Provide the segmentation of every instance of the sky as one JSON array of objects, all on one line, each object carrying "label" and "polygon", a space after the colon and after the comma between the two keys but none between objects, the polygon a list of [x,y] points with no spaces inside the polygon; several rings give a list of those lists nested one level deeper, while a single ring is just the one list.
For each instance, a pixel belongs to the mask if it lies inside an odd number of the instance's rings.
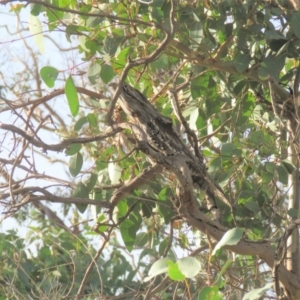
[{"label": "sky", "polygon": [[[71,70],[70,68],[77,62],[81,61],[77,54],[76,50],[71,61],[66,59],[66,53],[58,49],[50,39],[44,36],[45,52],[41,54],[35,42],[34,38],[29,31],[22,31],[21,35],[17,32],[21,27],[28,28],[30,17],[30,8],[29,6],[21,12],[19,20],[13,12],[9,12],[10,5],[1,6],[0,17],[0,73],[4,75],[7,82],[11,82],[10,78],[14,76],[17,72],[21,72],[24,68],[24,62],[28,63],[27,67],[32,67],[32,59],[30,55],[30,51],[39,52],[39,68],[49,65],[61,70],[67,70],[61,73],[60,77],[53,89],[46,88],[46,85],[42,84],[43,89],[50,92],[57,88],[62,88],[64,84],[63,77],[67,77]],[[60,163],[51,163],[44,157],[50,157],[57,161],[66,160],[66,155],[63,153],[48,152],[47,154],[41,152],[35,154],[36,164],[39,173],[46,172],[48,175],[64,179],[68,179],[68,168]],[[52,102],[52,107],[56,109],[59,108],[59,114],[64,119],[68,118],[72,121],[65,96],[60,96]],[[4,138],[4,132],[0,130],[0,158],[11,159],[18,153],[12,153],[10,156],[8,151],[11,147],[9,138]],[[11,111],[1,112],[1,122],[11,124],[23,126],[23,122],[20,121],[16,115],[11,114]],[[51,143],[56,143],[61,141],[56,133],[52,134],[48,132],[41,132],[39,136],[44,142]],[[74,46],[66,41],[63,33],[59,32],[55,32],[50,35],[55,37],[55,41],[63,48],[68,48]],[[16,228],[16,223],[12,218],[8,218],[0,224],[0,231],[5,231],[9,229]],[[5,91],[5,98],[12,100],[17,99],[13,91]],[[17,168],[15,174],[16,178],[23,178],[26,174]],[[46,184],[35,179],[28,183],[41,186]],[[47,31],[48,29],[46,25],[42,24],[43,30]],[[24,47],[23,39],[24,37],[28,48]],[[0,206],[0,213],[3,213],[3,207]],[[24,94],[23,98],[28,99],[28,95]],[[1,77],[0,80],[0,87],[3,83]],[[22,226],[21,231],[26,227]]]}]

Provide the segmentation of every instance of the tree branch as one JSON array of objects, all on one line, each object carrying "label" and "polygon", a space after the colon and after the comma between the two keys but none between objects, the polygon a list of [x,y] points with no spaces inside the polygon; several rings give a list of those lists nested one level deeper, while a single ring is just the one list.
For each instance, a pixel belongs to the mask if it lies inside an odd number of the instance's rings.
[{"label": "tree branch", "polygon": [[43,151],[52,151],[59,152],[65,149],[69,146],[73,144],[80,143],[88,143],[96,141],[100,141],[105,139],[114,135],[122,130],[120,127],[108,129],[105,133],[97,135],[93,137],[82,137],[70,138],[65,140],[60,143],[56,144],[47,144],[40,140],[35,139],[32,135],[30,135],[18,127],[8,124],[0,123],[0,129],[7,130],[17,134],[21,136],[26,140],[32,145],[43,149]]},{"label": "tree branch", "polygon": [[[211,58],[207,58],[192,50],[188,47],[176,39],[172,39],[169,44],[176,49],[186,55],[185,59],[192,62],[196,65],[209,68],[211,70],[217,70],[226,72],[234,74],[238,73],[235,67],[233,62],[229,61],[225,62]],[[291,96],[281,85],[276,82],[272,80],[272,86],[276,94],[279,98],[282,103]],[[261,80],[258,75],[258,71],[256,67],[251,68],[246,70],[242,75],[248,78],[256,81],[261,83],[266,86],[268,86],[268,80]]]}]

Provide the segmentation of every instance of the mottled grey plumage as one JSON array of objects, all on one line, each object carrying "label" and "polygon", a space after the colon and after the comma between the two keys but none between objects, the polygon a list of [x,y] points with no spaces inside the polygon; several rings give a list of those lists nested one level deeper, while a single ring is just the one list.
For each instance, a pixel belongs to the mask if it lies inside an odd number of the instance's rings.
[{"label": "mottled grey plumage", "polygon": [[[142,129],[145,134],[148,143],[155,151],[159,152],[168,157],[176,155],[182,155],[190,171],[194,186],[206,192],[210,199],[214,201],[214,195],[210,190],[206,184],[209,177],[202,157],[200,158],[196,157],[188,147],[184,143],[180,137],[174,129],[171,119],[164,116],[146,99],[144,95],[134,88],[127,84],[123,84],[119,98],[120,104],[125,113],[127,114],[131,122],[135,124]],[[112,84],[115,89],[118,84]]]}]

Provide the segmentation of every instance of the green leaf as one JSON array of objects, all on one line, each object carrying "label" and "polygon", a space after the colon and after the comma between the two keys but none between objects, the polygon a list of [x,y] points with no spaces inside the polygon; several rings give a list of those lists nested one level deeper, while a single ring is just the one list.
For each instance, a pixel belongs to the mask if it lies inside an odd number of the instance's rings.
[{"label": "green leaf", "polygon": [[[99,224],[103,222],[103,221],[107,221],[107,217],[102,214],[94,221],[97,222]],[[108,226],[104,225],[102,226],[100,226],[98,227],[98,231],[103,232],[105,232],[107,230]],[[93,206],[91,207],[96,207],[94,206]]]},{"label": "green leaf", "polygon": [[264,58],[260,68],[259,69],[258,74],[261,79],[267,79],[269,75],[272,78],[277,79],[279,78],[279,74],[281,71],[285,63],[285,56],[283,55],[278,56],[278,57],[274,55],[269,55],[268,57]]},{"label": "green leaf", "polygon": [[100,75],[101,78],[105,84],[107,84],[113,79],[116,74],[114,73],[113,68],[109,65],[105,64],[101,66]]},{"label": "green leaf", "polygon": [[125,47],[127,48],[122,49],[118,55],[116,60],[113,61],[113,68],[116,69],[122,69],[126,64],[128,58],[131,52],[131,48],[129,47]]},{"label": "green leaf", "polygon": [[276,170],[278,174],[278,179],[281,183],[286,184],[288,184],[288,175],[289,177],[287,170],[282,166],[276,166]]},{"label": "green leaf", "polygon": [[233,262],[233,261],[229,259],[230,260],[227,260],[221,270],[218,274],[218,276],[216,280],[215,279],[216,285],[219,287],[217,288],[222,288],[224,285],[224,281],[222,279],[223,274],[224,274],[229,267]]},{"label": "green leaf", "polygon": [[93,61],[91,65],[90,65],[88,69],[87,74],[89,80],[92,84],[96,84],[97,80],[100,76],[101,67],[99,63],[97,61]]},{"label": "green leaf", "polygon": [[266,184],[270,183],[273,178],[274,178],[274,174],[271,174],[271,173],[264,170],[262,170],[261,177],[263,181],[264,184]]},{"label": "green leaf", "polygon": [[196,42],[200,44],[202,40],[203,36],[203,27],[201,22],[193,22],[190,28],[190,38],[194,40]]},{"label": "green leaf", "polygon": [[104,41],[103,51],[108,54],[112,56],[116,53],[119,43],[119,39],[115,37],[113,37],[107,36]]},{"label": "green leaf", "polygon": [[65,151],[65,154],[69,156],[71,156],[79,152],[80,151],[82,146],[80,145],[82,144],[73,144],[69,146],[68,146]]},{"label": "green leaf", "polygon": [[293,218],[298,218],[299,213],[298,209],[292,208],[291,207],[288,211],[288,215]]},{"label": "green leaf", "polygon": [[65,86],[65,93],[68,101],[69,107],[71,112],[74,117],[77,116],[77,115],[79,111],[79,103],[78,94],[75,85],[71,76],[72,75],[70,75],[67,80]]},{"label": "green leaf", "polygon": [[96,184],[97,183],[98,175],[99,174],[91,173],[91,175],[87,182],[86,181],[86,186],[89,192],[91,192]]},{"label": "green leaf", "polygon": [[239,73],[241,73],[245,72],[249,65],[251,58],[249,54],[239,53],[235,56],[234,61],[234,65],[236,69]]},{"label": "green leaf", "polygon": [[34,265],[33,262],[29,261],[25,261],[27,262],[21,262],[18,269],[17,268],[18,273],[18,277],[21,282],[27,287],[30,287],[30,280],[31,274],[34,269]]},{"label": "green leaf", "polygon": [[236,147],[234,144],[230,143],[225,143],[227,144],[223,144],[221,150],[221,154],[222,160],[225,160],[232,159],[232,153],[234,149],[235,151]]},{"label": "green leaf", "polygon": [[260,211],[260,207],[258,205],[256,201],[248,201],[243,204],[250,210],[255,213],[258,213]]},{"label": "green leaf", "polygon": [[219,290],[217,286],[205,286],[200,292],[198,296],[198,300],[220,300],[222,299],[222,295],[219,294]]},{"label": "green leaf", "polygon": [[71,157],[69,163],[69,170],[71,174],[74,178],[76,176],[80,173],[83,163],[83,158],[81,154],[79,153],[77,153],[77,154]]},{"label": "green leaf", "polygon": [[251,144],[252,142],[254,146],[258,148],[264,143],[264,135],[262,131],[256,131],[251,134],[250,138]]},{"label": "green leaf", "polygon": [[262,296],[271,288],[272,288],[273,284],[274,283],[269,283],[264,286],[264,287],[256,289],[253,290],[244,295],[245,296],[241,299],[244,300],[253,300],[258,299]]},{"label": "green leaf", "polygon": [[266,169],[269,173],[274,174],[274,169],[275,171],[276,165],[272,162],[267,162],[265,165]]},{"label": "green leaf", "polygon": [[195,258],[193,257],[188,257],[180,259],[176,262],[178,263],[178,267],[182,274],[187,278],[192,278],[194,277],[200,272],[201,266],[200,262]]},{"label": "green leaf", "polygon": [[[46,11],[48,19],[48,27],[50,31],[54,30],[59,25],[61,20],[62,20],[64,16],[64,12],[59,10],[47,9],[46,10]],[[59,6],[59,0],[53,0],[52,3],[53,5],[58,6]]]},{"label": "green leaf", "polygon": [[98,25],[98,28],[100,23],[101,25],[101,22],[105,19],[101,17],[89,17],[88,19],[87,17],[86,24],[89,27],[97,27]]},{"label": "green leaf", "polygon": [[79,32],[79,27],[72,24],[71,24],[67,26],[65,30],[66,34],[66,36],[67,40],[71,43],[72,42],[71,39],[71,35],[77,35]]},{"label": "green leaf", "polygon": [[300,26],[300,12],[298,11],[293,11],[292,14],[291,22],[291,26],[295,35],[299,38],[300,38],[300,34],[299,30]]},{"label": "green leaf", "polygon": [[166,257],[158,260],[153,264],[148,272],[148,278],[147,276],[144,280],[144,282],[146,282],[150,280],[154,277],[161,274],[169,272],[168,271],[168,262],[171,261],[170,258]]},{"label": "green leaf", "polygon": [[170,260],[167,262],[168,266],[168,274],[170,278],[171,279],[175,281],[181,281],[185,279],[185,277],[180,270],[177,263],[175,263]]},{"label": "green leaf", "polygon": [[212,253],[212,255],[215,255],[217,251],[218,250],[227,245],[235,245],[239,242],[242,237],[244,230],[241,228],[234,228],[229,230],[223,235],[222,239],[217,243]]},{"label": "green leaf", "polygon": [[85,124],[89,122],[88,118],[87,117],[83,117],[81,118],[75,123],[74,128],[75,131],[79,131],[83,126]]},{"label": "green leaf", "polygon": [[141,232],[137,234],[135,241],[135,246],[140,247],[144,247],[148,241],[149,237],[149,234],[146,232]]},{"label": "green leaf", "polygon": [[[81,182],[79,182],[79,183],[73,192],[73,196],[74,198],[87,199],[89,198],[89,192],[86,186]],[[84,213],[88,205],[84,204],[76,204],[76,206],[81,213]]]},{"label": "green leaf", "polygon": [[45,52],[44,41],[43,32],[40,20],[39,19],[39,18],[31,14],[29,16],[29,21],[28,26],[29,24],[29,30],[32,35],[33,35],[34,41],[38,48],[41,53],[43,53]]},{"label": "green leaf", "polygon": [[271,40],[285,39],[284,35],[283,35],[279,32],[275,30],[272,29],[272,30],[269,29],[265,31],[265,38]]},{"label": "green leaf", "polygon": [[55,80],[57,79],[58,74],[58,70],[56,68],[49,66],[45,66],[40,70],[40,74],[42,79],[48,87],[52,88],[53,87],[54,87]]},{"label": "green leaf", "polygon": [[139,214],[135,214],[131,213],[130,216],[123,221],[120,226],[120,230],[123,241],[128,251],[132,252],[136,237],[136,234],[139,229],[141,222],[141,218]]},{"label": "green leaf", "polygon": [[96,115],[93,113],[89,113],[87,116],[88,121],[90,126],[93,127],[98,127],[98,121]]},{"label": "green leaf", "polygon": [[84,35],[80,35],[78,39],[79,45],[81,46],[82,50],[88,53],[90,52],[90,48],[89,50],[86,46],[86,44],[88,37]]},{"label": "green leaf", "polygon": [[290,175],[291,175],[296,168],[295,167],[289,160],[285,159],[286,160],[282,160],[281,163],[285,168]]},{"label": "green leaf", "polygon": [[44,8],[41,4],[32,4],[31,7],[31,12],[30,10],[31,15],[36,16],[38,16],[40,13],[41,12],[45,9]]}]

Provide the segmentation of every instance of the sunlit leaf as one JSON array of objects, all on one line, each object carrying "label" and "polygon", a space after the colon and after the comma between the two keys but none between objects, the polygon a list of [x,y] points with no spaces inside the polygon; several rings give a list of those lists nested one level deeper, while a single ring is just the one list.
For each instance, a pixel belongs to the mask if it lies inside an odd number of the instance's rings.
[{"label": "sunlit leaf", "polygon": [[197,119],[199,115],[199,113],[198,108],[193,108],[195,109],[191,112],[190,116],[189,125],[192,130],[197,130],[196,121],[197,123]]},{"label": "sunlit leaf", "polygon": [[256,289],[254,289],[243,296],[242,300],[254,300],[258,299],[266,293],[274,284],[273,283],[269,283],[264,286],[264,287]]},{"label": "sunlit leaf", "polygon": [[200,261],[193,257],[186,257],[181,259],[180,259],[177,261],[179,270],[180,270],[183,275],[187,278],[192,278],[196,276],[199,272],[201,268],[201,266]]},{"label": "sunlit leaf", "polygon": [[217,286],[206,286],[204,287],[203,287],[198,296],[198,300],[221,300],[223,295],[219,294],[219,290]]},{"label": "sunlit leaf", "polygon": [[112,183],[113,184],[117,183],[121,177],[122,170],[118,164],[114,163],[109,163],[108,165],[108,169],[109,177]]},{"label": "sunlit leaf", "polygon": [[222,239],[217,243],[212,253],[212,255],[215,255],[217,251],[218,250],[227,245],[236,245],[241,239],[244,232],[245,231],[241,228],[234,228],[229,230],[223,235]]},{"label": "sunlit leaf", "polygon": [[168,272],[168,261],[170,261],[170,258],[166,257],[158,260],[153,264],[148,272],[148,278],[147,276],[144,280],[144,282],[146,282],[150,280],[154,277],[161,274]]},{"label": "sunlit leaf", "polygon": [[168,266],[168,274],[170,278],[171,279],[176,281],[180,281],[185,279],[185,277],[182,273],[179,268],[178,263],[175,263],[170,260],[167,262]]},{"label": "sunlit leaf", "polygon": [[35,43],[37,46],[40,52],[43,53],[45,52],[44,39],[43,35],[43,31],[41,23],[38,17],[31,14],[29,16],[28,26],[29,24],[29,30],[30,32],[33,36]]}]

